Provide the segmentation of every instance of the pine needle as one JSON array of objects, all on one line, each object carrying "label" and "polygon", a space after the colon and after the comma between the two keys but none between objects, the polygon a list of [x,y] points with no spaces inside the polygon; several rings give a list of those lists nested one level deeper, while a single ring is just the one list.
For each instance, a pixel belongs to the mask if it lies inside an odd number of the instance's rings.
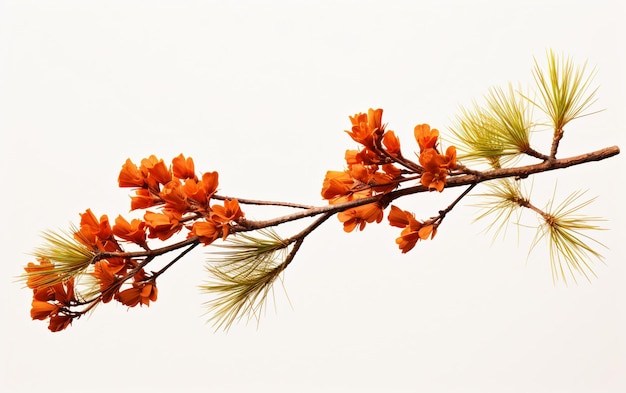
[{"label": "pine needle", "polygon": [[218,329],[228,330],[234,322],[243,318],[259,320],[275,282],[286,267],[284,260],[289,243],[278,236],[276,232],[270,229],[265,229],[257,231],[260,236],[254,236],[244,233],[240,233],[228,239],[225,245],[215,245],[225,250],[212,253],[215,257],[210,259],[206,269],[214,279],[199,287],[203,291],[216,297],[205,303],[208,308],[207,313],[214,314],[208,319]]},{"label": "pine needle", "polygon": [[[527,201],[527,197],[522,192],[519,181],[515,181],[509,178],[492,181],[487,183],[488,191],[484,193],[474,195],[483,198],[483,202],[475,205],[483,210],[474,220],[474,222],[487,218],[492,220],[485,229],[485,232],[494,231],[493,241],[502,234],[503,238],[515,212],[520,212],[520,202]],[[516,221],[519,221],[519,215]]]},{"label": "pine needle", "polygon": [[[594,223],[605,220],[598,217],[585,216],[577,212],[593,202],[596,198],[589,199],[579,203],[576,202],[587,192],[578,191],[571,194],[551,212],[549,210],[544,217],[544,223],[540,225],[531,247],[531,251],[541,239],[547,239],[549,248],[552,277],[555,282],[561,278],[565,284],[570,276],[576,284],[576,276],[583,276],[590,282],[590,276],[597,277],[591,264],[594,259],[603,262],[603,257],[592,245],[607,247],[584,232],[592,230],[604,230]],[[552,211],[552,202],[548,209]]]},{"label": "pine needle", "polygon": [[513,89],[509,83],[508,90],[497,88],[491,89],[485,98],[485,106],[480,106],[475,102],[472,109],[461,108],[461,112],[451,130],[453,137],[453,142],[460,151],[459,158],[472,161],[485,160],[494,168],[498,168],[502,165],[516,158],[530,147],[529,139],[531,128],[531,113],[525,99]]},{"label": "pine needle", "polygon": [[575,67],[571,58],[558,58],[551,49],[548,53],[547,70],[543,70],[535,58],[535,66],[533,74],[541,95],[541,102],[530,101],[548,115],[552,121],[555,130],[562,130],[568,122],[580,117],[592,114],[586,112],[592,104],[596,102],[595,96],[599,88],[589,91],[592,80],[595,75],[595,69],[586,74],[586,61],[580,69]]}]

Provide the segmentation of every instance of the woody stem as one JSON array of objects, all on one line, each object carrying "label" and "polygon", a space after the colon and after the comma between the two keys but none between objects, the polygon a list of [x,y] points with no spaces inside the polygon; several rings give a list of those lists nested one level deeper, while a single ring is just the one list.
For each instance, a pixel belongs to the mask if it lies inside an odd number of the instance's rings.
[{"label": "woody stem", "polygon": [[[499,168],[486,171],[461,174],[450,176],[445,183],[447,188],[476,184],[495,179],[513,177],[525,178],[533,174],[565,168],[585,163],[607,159],[620,153],[619,147],[613,146],[607,148],[573,157],[552,160],[530,165],[510,168]],[[392,201],[403,196],[430,191],[426,186],[419,185],[398,190],[382,195],[377,195],[343,203],[311,208],[287,215],[267,220],[256,221],[248,220],[240,220],[237,231],[246,231],[275,226],[288,222],[329,212],[336,213],[355,207],[377,202],[384,206],[388,205]]]}]

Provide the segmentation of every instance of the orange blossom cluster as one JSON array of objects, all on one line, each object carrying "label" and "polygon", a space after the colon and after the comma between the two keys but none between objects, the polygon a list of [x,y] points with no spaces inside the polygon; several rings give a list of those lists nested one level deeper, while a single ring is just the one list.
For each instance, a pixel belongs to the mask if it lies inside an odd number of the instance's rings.
[{"label": "orange blossom cluster", "polygon": [[[367,114],[359,113],[350,117],[352,128],[346,131],[354,141],[363,146],[360,150],[347,150],[345,156],[347,167],[344,171],[328,171],[324,180],[321,195],[333,205],[387,194],[399,187],[400,183],[413,179],[419,179],[420,183],[430,190],[443,191],[449,171],[456,169],[456,150],[454,146],[448,147],[444,155],[438,151],[439,131],[424,123],[414,127],[414,137],[420,149],[418,164],[407,159],[402,155],[399,139],[393,131],[386,130],[386,125],[382,123],[382,109],[369,109]],[[402,228],[401,236],[395,240],[404,254],[413,248],[418,240],[435,236],[437,226],[433,223],[423,223],[415,219],[413,214],[393,206],[388,216],[390,225]],[[347,209],[337,214],[347,233],[357,228],[362,231],[368,223],[381,223],[385,206],[379,201]]]},{"label": "orange blossom cluster", "polygon": [[[95,255],[118,255],[110,257],[94,258],[92,275],[99,287],[99,296],[91,300],[106,303],[113,299],[130,307],[148,305],[157,299],[156,277],[144,271],[142,262],[146,257],[137,258],[118,256],[125,251],[121,243],[131,243],[149,252],[147,240],[157,238],[165,241],[185,227],[188,231],[188,238],[195,237],[206,246],[219,238],[225,239],[231,231],[231,226],[244,216],[236,199],[227,200],[221,205],[209,203],[218,186],[218,172],[206,172],[199,178],[195,173],[193,160],[181,154],[174,159],[169,169],[162,160],[153,156],[143,159],[138,167],[129,158],[122,167],[118,180],[120,187],[134,188],[135,192],[131,199],[131,210],[155,208],[144,212],[143,219],[127,220],[119,215],[112,226],[106,214],[98,219],[90,209],[81,214],[80,228],[74,234],[74,238]],[[50,319],[49,328],[52,332],[65,329],[73,319],[84,313],[72,309],[90,302],[78,300],[74,289],[74,277],[64,279],[61,273],[56,270],[53,262],[45,258],[39,258],[38,264],[30,262],[25,269],[27,273],[27,285],[34,292],[30,317],[40,320]],[[132,279],[130,287],[122,290],[122,284]]]}]

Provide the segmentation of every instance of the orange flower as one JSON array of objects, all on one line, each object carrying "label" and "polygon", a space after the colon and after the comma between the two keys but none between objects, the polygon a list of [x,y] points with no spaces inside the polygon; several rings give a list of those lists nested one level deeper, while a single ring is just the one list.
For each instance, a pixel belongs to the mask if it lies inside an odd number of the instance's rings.
[{"label": "orange flower", "polygon": [[222,236],[224,240],[227,237],[229,232],[231,222],[235,222],[244,216],[244,213],[242,212],[238,202],[235,198],[231,200],[224,200],[224,206],[217,205],[212,207],[211,219],[218,223],[222,224]]},{"label": "orange flower", "polygon": [[422,124],[415,126],[414,131],[415,138],[417,142],[420,147],[420,152],[430,148],[435,148],[437,144],[437,140],[440,132],[436,129],[431,130],[429,124]]},{"label": "orange flower", "polygon": [[[431,189],[435,189],[440,192],[442,192],[444,188],[447,175],[447,166],[453,162],[449,162],[447,157],[440,155],[434,148],[428,148],[421,153],[419,159],[420,165],[424,168],[424,172],[421,177],[421,184]],[[455,155],[452,159],[455,165]]]},{"label": "orange flower", "polygon": [[145,284],[137,285],[122,291],[117,295],[117,298],[121,303],[130,307],[135,307],[138,303],[142,306],[145,305],[149,307],[151,301],[157,301],[158,292],[157,288],[154,284],[150,283]]},{"label": "orange flower", "polygon": [[401,232],[401,236],[396,239],[396,242],[402,251],[402,253],[406,253],[412,249],[416,244],[418,240],[426,240],[430,236],[434,237],[433,225],[422,226],[422,224],[418,222],[419,225],[411,225],[407,227]]},{"label": "orange flower", "polygon": [[354,181],[350,175],[346,172],[334,171],[327,171],[323,184],[322,192],[321,194],[323,198],[327,200],[331,200],[337,197],[343,196],[347,195],[350,191]]},{"label": "orange flower", "polygon": [[71,302],[76,300],[74,290],[74,277],[62,282],[52,285],[36,287],[33,291],[33,298],[40,301],[55,301],[63,305],[69,306]]},{"label": "orange flower", "polygon": [[413,213],[399,209],[398,207],[392,205],[388,217],[390,225],[392,226],[404,228],[400,236],[396,240],[396,242],[403,253],[410,251],[416,244],[418,240],[426,240],[429,236],[434,237],[436,231],[433,224],[425,225],[414,218]]},{"label": "orange flower", "polygon": [[349,167],[348,171],[347,171],[351,178],[356,180],[360,183],[365,184],[369,183],[373,173],[377,170],[378,166],[368,166],[361,164],[354,164]]},{"label": "orange flower", "polygon": [[159,195],[166,203],[165,208],[171,209],[181,213],[184,213],[189,210],[189,205],[186,195],[183,190],[183,186],[181,184],[179,180],[174,180],[167,183],[163,188]]},{"label": "orange flower", "polygon": [[159,160],[156,156],[152,155],[150,157],[142,159],[141,164],[141,170],[145,178],[148,185],[151,189],[158,189],[159,184],[166,184],[172,180],[172,175],[165,164],[162,159]]},{"label": "orange flower", "polygon": [[219,181],[219,177],[218,172],[207,172],[202,175],[202,185],[207,195],[207,199],[213,196],[217,189]]},{"label": "orange flower", "polygon": [[456,169],[457,165],[456,160],[456,150],[455,146],[450,146],[446,149],[445,162],[444,166],[449,169]]},{"label": "orange flower", "polygon": [[398,183],[394,181],[394,178],[388,174],[384,172],[375,172],[371,177],[368,183],[376,193],[386,193],[394,190],[398,185]]},{"label": "orange flower", "polygon": [[358,226],[361,231],[363,230],[367,223],[377,222],[378,223],[383,219],[383,211],[379,204],[375,202],[375,203],[368,204],[348,209],[339,213],[338,214],[338,219],[344,223],[344,232],[351,232]]},{"label": "orange flower", "polygon": [[205,245],[209,245],[220,237],[220,226],[218,223],[211,221],[199,221],[194,223],[190,230],[189,237],[196,236],[200,239],[198,240]]},{"label": "orange flower", "polygon": [[71,323],[74,317],[75,316],[58,314],[51,317],[48,328],[52,332],[56,332],[61,331],[68,327]]},{"label": "orange flower", "polygon": [[386,148],[388,153],[394,156],[399,155],[401,151],[400,144],[399,140],[393,131],[388,131],[383,135],[383,139],[382,141]]},{"label": "orange flower", "polygon": [[378,163],[380,160],[376,153],[369,149],[366,148],[360,151],[356,150],[346,150],[345,157],[346,162],[349,166],[355,164],[362,164],[369,165]]},{"label": "orange flower", "polygon": [[202,175],[202,180],[198,181],[195,179],[187,179],[183,186],[183,190],[188,198],[198,203],[203,207],[207,207],[209,199],[215,194],[218,184],[218,172],[209,172]]},{"label": "orange flower", "polygon": [[400,169],[396,167],[392,164],[386,164],[382,166],[383,171],[389,175],[392,179],[397,179],[401,177],[402,173]]},{"label": "orange flower", "polygon": [[350,117],[352,125],[351,131],[346,131],[351,137],[355,141],[363,145],[369,149],[375,150],[375,139],[381,136],[384,131],[384,127],[381,122],[383,109],[375,109],[370,108],[367,114],[360,113]]},{"label": "orange flower", "polygon": [[55,278],[56,274],[50,272],[54,269],[54,265],[48,259],[44,258],[38,258],[38,265],[30,261],[24,269],[28,275],[27,286],[32,289],[35,289],[45,285],[44,284],[50,280]]},{"label": "orange flower", "polygon": [[144,305],[149,306],[151,301],[157,301],[158,292],[155,281],[152,279],[147,281],[148,277],[144,270],[142,269],[137,272],[133,278],[134,282],[132,287],[120,292],[116,295],[116,299],[125,305],[132,307],[136,306],[138,304],[142,306]]},{"label": "orange flower", "polygon": [[106,291],[110,288],[115,284],[116,280],[115,274],[120,270],[120,266],[112,267],[107,261],[97,261],[94,266],[94,271],[91,275],[98,281],[100,290],[103,294],[102,300],[104,304],[110,301],[114,294],[112,291],[107,293]]},{"label": "orange flower", "polygon": [[403,228],[410,224],[410,218],[414,219],[414,216],[410,212],[402,210],[396,206],[392,205],[389,212],[388,217],[389,222],[391,226]]},{"label": "orange flower", "polygon": [[72,277],[62,283],[58,283],[52,287],[55,293],[55,298],[60,302],[65,305],[70,305],[70,303],[76,300],[75,296],[74,285],[74,278]]},{"label": "orange flower", "polygon": [[62,330],[70,324],[72,319],[80,314],[72,316],[60,314],[72,305],[71,304],[76,301],[74,290],[74,279],[72,278],[64,282],[56,284],[52,286],[44,287],[33,290],[33,300],[31,304],[31,318],[34,320],[44,320],[50,317],[49,329],[54,332]]},{"label": "orange flower", "polygon": [[228,223],[236,221],[244,216],[243,212],[241,210],[237,199],[228,199],[224,201],[224,206],[219,205],[213,206],[212,210],[211,219],[217,222],[222,223]]},{"label": "orange flower", "polygon": [[112,230],[109,223],[108,216],[103,214],[99,221],[91,210],[92,209],[87,209],[85,212],[80,214],[81,218],[80,229],[74,234],[74,238],[92,250],[109,251],[117,251],[118,247],[112,235]]},{"label": "orange flower", "polygon": [[363,163],[363,161],[359,151],[357,150],[346,150],[344,157],[348,165],[359,164]]},{"label": "orange flower", "polygon": [[421,178],[421,183],[430,189],[434,189],[438,191],[438,192],[442,192],[445,186],[445,179],[447,174],[445,169],[442,169],[435,172],[424,172]]},{"label": "orange flower", "polygon": [[182,153],[178,156],[172,160],[172,171],[175,177],[179,179],[196,179],[194,163],[192,157],[185,158]]},{"label": "orange flower", "polygon": [[30,315],[33,320],[44,320],[55,314],[60,310],[60,306],[57,304],[48,303],[47,301],[42,301],[34,299],[32,300]]},{"label": "orange flower", "polygon": [[55,292],[52,286],[48,285],[47,286],[43,285],[34,289],[33,290],[33,299],[41,301],[51,301],[55,300]]},{"label": "orange flower", "polygon": [[138,167],[128,158],[122,168],[118,177],[118,181],[119,187],[142,187],[146,184],[145,179]]},{"label": "orange flower", "polygon": [[112,229],[114,235],[124,240],[132,242],[141,246],[146,246],[146,233],[145,228],[146,224],[142,220],[134,219],[129,223],[126,219],[120,215],[116,218],[114,227]]},{"label": "orange flower", "polygon": [[148,211],[144,214],[144,220],[149,231],[148,238],[158,238],[161,240],[166,240],[179,231],[183,227],[180,223],[180,217],[176,217],[176,213],[165,211],[171,214],[156,213]]},{"label": "orange flower", "polygon": [[118,299],[121,303],[130,307],[133,307],[140,303],[141,306],[145,305],[149,307],[151,301],[153,302],[157,300],[158,294],[158,290],[156,286],[152,283],[146,283],[121,291],[118,295]]},{"label": "orange flower", "polygon": [[161,199],[157,196],[153,195],[151,191],[147,189],[137,189],[135,192],[135,196],[131,196],[131,210],[141,209],[145,209],[156,205],[157,204],[162,203]]},{"label": "orange flower", "polygon": [[386,173],[378,171],[378,165],[371,165],[355,164],[350,166],[347,172],[353,180],[356,180],[356,186],[352,186],[351,191],[367,188],[370,188],[374,191],[380,193],[385,193],[391,191],[397,187],[397,183],[393,181],[394,179]]},{"label": "orange flower", "polygon": [[81,220],[80,223],[80,230],[79,230],[81,238],[87,242],[86,246],[91,246],[91,244],[95,244],[97,236],[100,230],[100,223],[96,217],[91,210],[92,209],[87,209],[85,213],[80,213]]}]

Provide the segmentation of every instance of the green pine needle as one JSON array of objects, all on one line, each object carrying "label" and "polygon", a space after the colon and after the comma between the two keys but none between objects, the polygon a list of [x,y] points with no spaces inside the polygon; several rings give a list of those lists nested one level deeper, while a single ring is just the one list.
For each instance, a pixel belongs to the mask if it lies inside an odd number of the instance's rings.
[{"label": "green pine needle", "polygon": [[264,309],[268,297],[273,290],[273,284],[286,267],[284,260],[289,243],[279,237],[277,233],[270,229],[256,231],[260,236],[254,236],[244,233],[240,233],[228,239],[225,245],[215,245],[225,250],[212,253],[215,257],[210,259],[207,268],[214,280],[200,286],[201,290],[215,297],[206,303],[209,312],[213,314],[209,320],[218,329],[223,328],[227,330],[236,321],[246,317],[248,320],[252,318],[259,319]]},{"label": "green pine needle", "polygon": [[517,212],[519,217],[514,221],[519,221],[520,203],[524,203],[528,199],[521,190],[520,181],[518,181],[507,178],[505,179],[499,179],[486,183],[488,191],[481,194],[475,194],[484,201],[474,206],[481,208],[482,212],[474,219],[474,222],[490,217],[491,221],[485,229],[486,232],[493,231],[494,235],[493,240],[499,237],[500,233],[504,237],[509,224],[512,220],[512,216]]},{"label": "green pine needle", "polygon": [[592,113],[585,113],[596,100],[595,98],[598,88],[589,91],[592,80],[595,75],[595,69],[586,74],[586,61],[580,69],[575,67],[571,58],[561,58],[556,56],[553,51],[548,51],[548,59],[547,70],[543,70],[535,59],[534,77],[541,94],[541,102],[530,101],[550,117],[555,130],[562,130],[567,123],[575,119]]},{"label": "green pine needle", "polygon": [[[603,261],[603,257],[593,246],[607,247],[585,233],[591,230],[600,230],[604,229],[594,223],[604,220],[598,217],[590,217],[577,213],[596,199],[596,197],[579,203],[576,202],[586,193],[578,191],[571,194],[559,205],[552,211],[548,211],[544,217],[544,223],[540,225],[531,247],[531,251],[541,239],[547,239],[549,248],[552,276],[554,281],[561,279],[567,284],[567,278],[571,277],[576,283],[576,276],[583,276],[590,282],[590,275],[596,277],[591,264],[592,260]],[[548,210],[553,208],[551,203]]]},{"label": "green pine needle", "polygon": [[497,88],[491,89],[485,99],[485,107],[474,103],[472,110],[461,108],[461,114],[457,118],[456,122],[451,128],[455,144],[461,153],[459,159],[474,161],[486,160],[493,168],[498,168],[503,164],[516,158],[530,147],[529,139],[531,128],[531,113],[526,100],[509,84],[508,90]]}]

